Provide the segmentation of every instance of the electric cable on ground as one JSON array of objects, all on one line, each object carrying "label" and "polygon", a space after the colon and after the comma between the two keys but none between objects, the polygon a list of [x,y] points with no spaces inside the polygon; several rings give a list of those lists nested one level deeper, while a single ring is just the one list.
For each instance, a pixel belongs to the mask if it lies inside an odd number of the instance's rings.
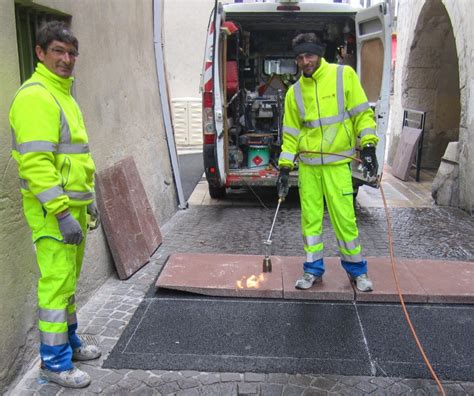
[{"label": "electric cable on ground", "polygon": [[[393,249],[393,240],[392,236],[390,215],[383,190],[381,179],[379,185],[386,215],[387,225],[387,230],[390,256],[393,274],[397,290],[398,295],[404,314],[406,320],[414,338],[417,346],[428,369],[432,377],[436,383],[442,396],[446,395],[442,384],[432,366],[417,335],[404,301],[399,282],[398,274],[396,269],[395,260]],[[333,155],[347,158],[362,163],[362,160],[358,158],[337,153],[308,151],[302,151],[297,155],[304,154]]]},{"label": "electric cable on ground", "polygon": [[257,199],[260,203],[265,209],[269,209],[264,203],[262,200],[254,190],[251,186],[246,180],[245,177],[242,177],[241,180],[244,181],[244,182],[249,189]]}]

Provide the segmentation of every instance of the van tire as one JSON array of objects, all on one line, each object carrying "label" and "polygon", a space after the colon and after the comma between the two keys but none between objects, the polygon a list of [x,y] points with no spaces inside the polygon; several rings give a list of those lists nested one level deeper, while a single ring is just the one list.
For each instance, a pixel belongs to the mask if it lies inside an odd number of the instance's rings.
[{"label": "van tire", "polygon": [[214,186],[209,185],[209,193],[212,199],[221,199],[225,198],[226,194],[226,187]]}]

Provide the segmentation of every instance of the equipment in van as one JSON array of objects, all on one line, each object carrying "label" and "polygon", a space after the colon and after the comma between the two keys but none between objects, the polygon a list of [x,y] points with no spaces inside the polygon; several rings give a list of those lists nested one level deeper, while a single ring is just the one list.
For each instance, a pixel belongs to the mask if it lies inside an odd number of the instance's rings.
[{"label": "equipment in van", "polygon": [[[324,4],[316,2],[290,0],[271,3],[239,3],[223,5],[217,0],[209,22],[202,77],[203,111],[203,151],[205,172],[211,198],[224,198],[227,187],[256,186],[274,186],[278,175],[276,164],[280,154],[280,140],[271,123],[270,108],[260,101],[259,105],[248,104],[248,92],[257,94],[254,99],[275,94],[264,88],[272,86],[275,75],[288,86],[296,81],[298,77],[290,45],[291,39],[297,32],[312,32],[321,37],[325,45],[324,59],[331,63],[341,63],[356,70],[369,102],[374,109],[378,135],[380,139],[376,149],[376,156],[383,165],[385,153],[385,137],[388,127],[391,59],[391,21],[389,7],[386,1],[365,9],[347,4]],[[248,156],[257,158],[256,152],[262,145],[250,145],[248,140],[240,141],[241,136],[256,133],[271,134],[275,143],[266,143],[270,152],[269,166],[264,169],[249,166]],[[363,169],[358,169],[361,159],[355,158],[352,162],[354,195],[362,184],[379,187],[383,167],[371,178],[364,177]],[[396,274],[390,230],[388,223],[391,259],[399,295],[405,315],[425,361],[443,394],[443,389],[419,343],[405,307]],[[271,271],[270,251],[272,234],[281,201],[280,198],[269,235],[265,244],[264,271]],[[296,185],[298,172],[291,172],[290,184]],[[229,154],[239,157],[241,151],[244,157],[242,161],[229,160]],[[229,69],[229,79],[227,71],[229,62],[235,62]],[[388,222],[389,212],[385,204]]]},{"label": "equipment in van", "polygon": [[[385,2],[366,9],[347,4],[308,2],[253,2],[222,4],[217,1],[209,22],[204,58],[201,89],[203,96],[203,155],[205,172],[211,198],[224,198],[227,188],[266,186],[274,187],[278,174],[277,164],[281,152],[284,104],[284,99],[288,88],[300,77],[290,42],[297,32],[314,32],[324,44],[324,58],[331,63],[343,63],[356,69],[370,104],[374,109],[380,141],[376,149],[379,162],[383,163],[390,91],[391,43],[390,16]],[[376,178],[365,178],[356,163],[352,162],[354,194],[360,185],[367,184],[377,188],[382,172],[381,166]],[[297,185],[298,167],[296,163],[289,182],[290,186]]]}]

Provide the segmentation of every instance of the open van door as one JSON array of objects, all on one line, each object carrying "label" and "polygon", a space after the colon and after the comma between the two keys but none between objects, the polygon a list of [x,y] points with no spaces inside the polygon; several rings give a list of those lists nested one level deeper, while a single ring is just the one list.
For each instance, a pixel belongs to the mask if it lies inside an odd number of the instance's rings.
[{"label": "open van door", "polygon": [[223,41],[221,35],[221,25],[223,17],[223,8],[221,3],[216,0],[214,12],[214,41],[212,49],[212,69],[214,118],[216,137],[215,146],[216,154],[217,170],[221,187],[223,187],[226,179],[224,153],[224,119],[222,73],[226,63],[223,63],[222,54],[223,53],[222,49]]},{"label": "open van door", "polygon": [[[379,140],[376,153],[379,165],[378,176],[382,175],[385,154],[386,136],[388,125],[390,88],[391,78],[391,23],[390,6],[384,2],[357,12],[356,17],[357,63],[357,72],[370,104],[375,110],[375,115]],[[364,179],[361,171],[353,167],[353,177],[357,179],[357,183],[377,186],[378,182],[368,182]]]}]

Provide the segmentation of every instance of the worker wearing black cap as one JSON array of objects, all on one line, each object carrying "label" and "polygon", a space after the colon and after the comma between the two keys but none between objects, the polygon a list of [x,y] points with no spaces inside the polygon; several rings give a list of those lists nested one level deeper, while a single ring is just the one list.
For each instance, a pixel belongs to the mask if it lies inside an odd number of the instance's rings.
[{"label": "worker wearing black cap", "polygon": [[314,33],[303,33],[295,37],[292,44],[297,63],[302,73],[301,77],[288,91],[285,100],[285,110],[283,124],[283,143],[279,163],[280,174],[277,183],[279,197],[284,198],[288,191],[288,178],[297,157],[299,161],[299,190],[302,213],[302,230],[306,259],[303,265],[303,276],[297,280],[295,287],[299,289],[308,289],[314,284],[322,281],[324,270],[322,228],[325,201],[334,228],[341,258],[341,264],[360,291],[373,291],[373,285],[368,276],[367,261],[363,258],[353,204],[353,190],[350,164],[356,153],[356,139],[359,138],[362,149],[361,157],[365,173],[372,177],[376,176],[378,167],[375,150],[378,140],[375,129],[374,113],[368,103],[366,95],[354,70],[350,67],[328,63],[323,57],[324,47]]}]

